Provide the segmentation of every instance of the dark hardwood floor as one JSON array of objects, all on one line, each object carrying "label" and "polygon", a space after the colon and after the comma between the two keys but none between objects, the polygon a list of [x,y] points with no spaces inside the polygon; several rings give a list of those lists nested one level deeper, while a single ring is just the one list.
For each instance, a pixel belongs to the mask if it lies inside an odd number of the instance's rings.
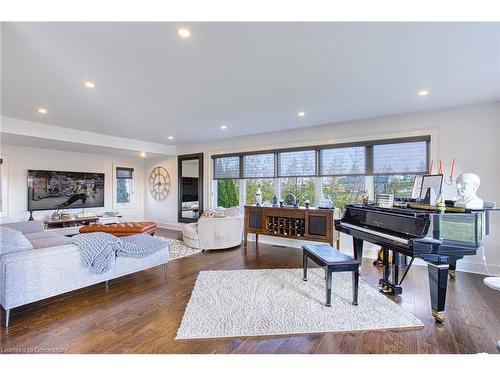
[{"label": "dark hardwood floor", "polygon": [[[446,324],[437,324],[431,316],[426,267],[413,267],[405,282],[403,295],[391,298],[422,321],[426,327],[419,330],[402,331],[394,330],[285,336],[253,337],[201,340],[174,340],[198,273],[203,270],[261,268],[301,268],[301,251],[297,249],[260,244],[258,250],[251,241],[246,248],[202,253],[170,261],[167,268],[159,267],[111,281],[108,293],[103,283],[15,309],[11,312],[11,325],[7,331],[2,325],[0,332],[0,352],[133,353],[476,353],[480,352],[497,353],[496,340],[500,339],[500,294],[484,286],[480,275],[457,272],[457,280],[450,280],[447,302]],[[382,269],[374,267],[369,259],[364,259],[361,278],[375,289]],[[171,237],[181,237],[179,232],[162,230],[159,234]]]}]

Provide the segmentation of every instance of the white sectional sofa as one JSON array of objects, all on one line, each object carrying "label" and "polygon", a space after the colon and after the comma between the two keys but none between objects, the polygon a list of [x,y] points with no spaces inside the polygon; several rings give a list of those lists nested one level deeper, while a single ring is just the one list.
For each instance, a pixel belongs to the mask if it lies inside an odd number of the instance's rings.
[{"label": "white sectional sofa", "polygon": [[19,231],[32,243],[33,249],[6,252],[5,249],[0,249],[0,289],[0,304],[5,311],[5,326],[8,327],[11,309],[37,301],[81,288],[160,265],[166,265],[169,258],[169,244],[152,254],[142,258],[115,257],[111,269],[104,274],[97,274],[83,264],[79,249],[76,245],[69,244],[67,237],[50,232],[43,232],[43,222],[35,222],[37,221],[6,224],[2,225]]}]

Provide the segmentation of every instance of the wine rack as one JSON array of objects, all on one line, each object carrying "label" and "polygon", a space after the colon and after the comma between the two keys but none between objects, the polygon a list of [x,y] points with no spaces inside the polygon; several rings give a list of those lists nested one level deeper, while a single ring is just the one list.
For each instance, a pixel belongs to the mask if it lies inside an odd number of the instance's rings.
[{"label": "wine rack", "polygon": [[275,216],[265,216],[265,226],[269,234],[275,235],[297,237],[304,237],[305,233],[305,219],[299,218],[294,218]]}]

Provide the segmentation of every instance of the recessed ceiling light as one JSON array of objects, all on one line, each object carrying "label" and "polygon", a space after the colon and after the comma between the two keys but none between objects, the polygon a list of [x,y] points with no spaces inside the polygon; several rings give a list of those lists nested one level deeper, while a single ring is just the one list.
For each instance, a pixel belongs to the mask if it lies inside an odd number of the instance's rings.
[{"label": "recessed ceiling light", "polygon": [[418,97],[419,96],[423,97],[428,95],[429,94],[428,90],[424,89],[422,91],[421,89],[418,93]]},{"label": "recessed ceiling light", "polygon": [[168,136],[168,137],[169,140],[173,140],[175,138],[172,136]]},{"label": "recessed ceiling light", "polygon": [[146,158],[146,153],[143,151],[141,151],[140,154],[140,156],[144,158],[145,156]]},{"label": "recessed ceiling light", "polygon": [[220,129],[223,130],[227,129],[227,126],[226,125],[222,125],[221,124]]},{"label": "recessed ceiling light", "polygon": [[298,116],[300,117],[304,117],[305,116],[305,112],[298,112]]},{"label": "recessed ceiling light", "polygon": [[46,114],[48,113],[47,109],[43,108],[38,108],[37,111],[41,114]]},{"label": "recessed ceiling light", "polygon": [[85,87],[91,89],[95,88],[95,83],[94,83],[90,81],[86,81],[84,84]]},{"label": "recessed ceiling light", "polygon": [[177,31],[178,36],[182,37],[183,38],[189,38],[191,35],[191,31],[189,29],[185,28],[178,28]]}]

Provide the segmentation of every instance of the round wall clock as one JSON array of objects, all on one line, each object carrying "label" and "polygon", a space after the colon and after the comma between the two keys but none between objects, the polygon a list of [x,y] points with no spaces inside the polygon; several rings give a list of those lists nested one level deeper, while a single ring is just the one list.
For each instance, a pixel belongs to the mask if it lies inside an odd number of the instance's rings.
[{"label": "round wall clock", "polygon": [[170,189],[171,184],[170,179],[169,173],[165,168],[161,167],[155,167],[151,172],[149,179],[149,189],[151,194],[154,199],[159,200],[164,200],[168,196]]}]

